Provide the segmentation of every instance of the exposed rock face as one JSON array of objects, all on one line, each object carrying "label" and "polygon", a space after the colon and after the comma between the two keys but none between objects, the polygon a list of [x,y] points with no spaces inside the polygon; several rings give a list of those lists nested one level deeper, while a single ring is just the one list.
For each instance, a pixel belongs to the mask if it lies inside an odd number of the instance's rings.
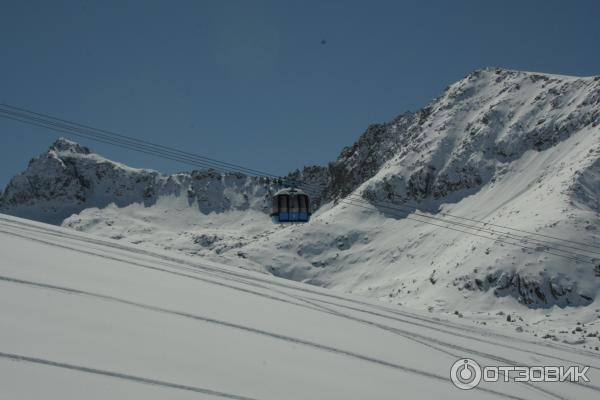
[{"label": "exposed rock face", "polygon": [[592,294],[579,289],[576,280],[563,276],[549,276],[545,274],[539,277],[534,277],[527,274],[522,274],[512,271],[496,271],[495,273],[486,275],[484,279],[468,276],[455,280],[455,286],[462,290],[478,290],[485,291],[492,290],[495,296],[499,297],[512,296],[525,306],[532,308],[544,308],[555,305],[562,307],[586,306],[592,303],[593,299]]},{"label": "exposed rock face", "polygon": [[425,109],[415,113],[405,113],[389,123],[383,124],[375,124],[368,127],[365,133],[352,146],[344,148],[337,160],[329,164],[330,183],[328,189],[329,197],[333,199],[347,196],[361,184],[374,176],[379,171],[383,164],[396,155],[402,147],[411,141],[420,130],[418,122],[426,117],[429,110]]}]

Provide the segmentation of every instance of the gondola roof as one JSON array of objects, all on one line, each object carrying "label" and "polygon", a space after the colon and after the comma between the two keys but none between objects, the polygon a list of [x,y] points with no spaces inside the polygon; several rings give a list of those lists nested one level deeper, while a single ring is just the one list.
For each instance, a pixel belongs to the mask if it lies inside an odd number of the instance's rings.
[{"label": "gondola roof", "polygon": [[305,192],[299,189],[293,188],[284,188],[275,193],[274,196],[285,195],[307,195]]}]

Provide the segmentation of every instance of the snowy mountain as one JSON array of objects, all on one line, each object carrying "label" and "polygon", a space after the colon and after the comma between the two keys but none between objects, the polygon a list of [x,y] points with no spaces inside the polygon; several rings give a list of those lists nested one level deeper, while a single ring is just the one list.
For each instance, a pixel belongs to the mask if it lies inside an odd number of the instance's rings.
[{"label": "snowy mountain", "polygon": [[[499,313],[516,307],[536,319],[553,307],[557,312],[600,308],[599,170],[600,166],[600,77],[581,78],[486,68],[471,73],[418,112],[403,114],[389,123],[371,125],[355,144],[343,150],[337,160],[324,167],[315,166],[291,173],[289,177],[308,181],[318,210],[310,224],[285,227],[271,225],[266,213],[272,194],[280,185],[270,179],[203,171],[165,176],[153,171],[134,169],[105,159],[75,143],[60,139],[47,153],[33,160],[26,171],[13,179],[0,197],[0,212],[56,224],[146,247],[176,250],[295,280],[438,312]],[[487,226],[471,220],[484,220]]]},{"label": "snowy mountain", "polygon": [[[510,327],[493,330],[466,320],[452,321],[425,313],[410,312],[403,308],[223,265],[163,251],[151,252],[137,246],[17,218],[0,216],[0,384],[0,397],[8,399],[216,399],[259,400],[444,398],[451,399],[597,399],[600,368],[597,353],[523,336]],[[483,382],[469,392],[453,387],[449,379],[451,365],[462,357],[470,357],[482,365],[517,365],[588,366],[588,383]]]},{"label": "snowy mountain", "polygon": [[119,163],[108,160],[94,153],[88,148],[66,139],[61,138],[52,145],[47,153],[31,160],[26,171],[12,179],[4,192],[0,201],[0,208],[8,213],[42,221],[59,224],[66,218],[85,209],[93,207],[103,208],[111,204],[121,207],[136,203],[141,203],[150,208],[159,198],[170,197],[185,198],[189,206],[195,205],[202,213],[221,212],[229,210],[267,210],[267,201],[273,188],[272,182],[267,178],[254,178],[235,173],[222,174],[210,170],[164,176],[155,171],[131,168]]}]

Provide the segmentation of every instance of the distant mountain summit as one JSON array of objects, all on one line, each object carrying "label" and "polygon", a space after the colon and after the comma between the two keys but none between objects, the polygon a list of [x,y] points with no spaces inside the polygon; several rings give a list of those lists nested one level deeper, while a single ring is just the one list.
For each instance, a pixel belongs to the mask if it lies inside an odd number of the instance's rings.
[{"label": "distant mountain summit", "polygon": [[272,183],[269,179],[248,177],[244,175],[234,173],[222,174],[212,170],[195,171],[167,176],[152,170],[132,168],[105,158],[92,152],[89,148],[61,137],[51,146],[47,152],[31,160],[27,169],[12,179],[4,191],[0,200],[0,211],[9,214],[55,224],[61,224],[64,219],[85,209],[94,207],[103,208],[111,204],[122,207],[135,203],[151,206],[162,196],[180,196],[185,197],[190,206],[194,205],[203,213],[221,212],[231,209],[243,209],[252,208],[266,210]]},{"label": "distant mountain summit", "polygon": [[52,145],[48,151],[48,153],[58,154],[73,153],[73,154],[88,155],[93,152],[87,147],[81,145],[73,141],[69,140],[65,138],[58,138]]},{"label": "distant mountain summit", "polygon": [[271,196],[282,184],[276,180],[208,170],[166,176],[151,170],[135,169],[103,158],[79,144],[61,138],[10,182],[0,198],[0,212],[57,224],[142,245],[157,246],[209,257],[228,258],[237,265],[292,279],[412,305],[444,310],[459,306],[488,308],[514,301],[532,308],[582,306],[597,302],[600,285],[600,125],[600,77],[583,78],[488,68],[474,72],[452,85],[423,109],[403,114],[388,123],[370,125],[354,144],[343,149],[337,159],[325,166],[313,166],[289,173],[289,178],[309,183],[316,213],[310,224],[274,228],[267,217]]}]

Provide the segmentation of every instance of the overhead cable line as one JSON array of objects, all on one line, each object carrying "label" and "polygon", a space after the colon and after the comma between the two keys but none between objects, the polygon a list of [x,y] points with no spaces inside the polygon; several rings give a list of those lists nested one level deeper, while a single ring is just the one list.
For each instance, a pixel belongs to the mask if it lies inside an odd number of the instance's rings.
[{"label": "overhead cable line", "polygon": [[30,115],[24,112],[5,109],[6,105],[0,104],[0,116],[22,122],[78,136],[83,137],[104,143],[116,145],[137,151],[139,149],[149,152],[154,152],[181,159],[175,161],[190,162],[196,162],[203,166],[212,166],[226,169],[233,172],[242,172],[247,174],[265,176],[273,178],[279,178],[277,175],[269,174],[202,156],[196,155],[164,146],[155,144],[115,133],[109,134],[104,131],[93,128],[81,128],[82,125],[67,122],[50,117]]},{"label": "overhead cable line", "polygon": [[[90,139],[161,157],[168,157],[172,160],[188,164],[192,161],[194,166],[223,169],[229,172],[240,172],[256,176],[262,176],[285,181],[294,184],[301,185],[305,190],[309,188],[320,191],[317,194],[323,189],[323,185],[318,185],[278,176],[274,174],[230,163],[183,151],[166,146],[155,144],[145,140],[138,139],[121,134],[73,122],[5,104],[0,104],[0,113],[4,113],[3,117],[27,123],[34,121],[38,123],[36,125]],[[589,248],[589,244],[506,226],[462,216],[459,216],[439,210],[438,214],[449,217],[494,227],[520,232],[549,239],[581,245]],[[405,201],[401,204],[379,200],[378,202],[383,202],[399,207],[410,206],[416,208],[410,212],[423,213],[421,206],[409,201]],[[402,199],[399,195],[392,194],[393,197]],[[579,250],[588,251],[585,249],[570,247]],[[155,154],[158,150],[162,154]],[[600,249],[600,246],[591,246]],[[433,213],[431,210],[424,210]]]},{"label": "overhead cable line", "polygon": [[[405,216],[404,218],[418,222],[443,228],[458,232],[491,240],[495,242],[507,244],[522,248],[522,249],[527,250],[539,251],[573,261],[589,264],[595,264],[592,257],[583,255],[573,256],[552,252],[548,250],[526,246],[518,243],[506,241],[499,238],[488,236],[455,228],[451,226],[446,226],[418,219],[411,216]],[[361,204],[357,204],[351,201],[344,200],[341,200],[341,202],[349,205],[366,209],[372,209],[373,205],[371,203],[371,207]],[[550,246],[543,246],[555,251]],[[564,251],[559,249],[558,249],[558,251]],[[584,259],[580,256],[586,257]]]},{"label": "overhead cable line", "polygon": [[81,132],[86,132],[92,135],[112,140],[117,139],[121,142],[132,145],[140,145],[151,149],[155,149],[167,152],[176,155],[217,165],[238,170],[279,179],[279,176],[239,165],[176,149],[168,146],[156,144],[149,141],[128,136],[122,134],[77,123],[16,107],[0,103],[0,112],[17,117],[26,118],[42,123],[46,123],[70,130],[78,130]]},{"label": "overhead cable line", "polygon": [[[159,145],[152,144],[154,147],[141,147],[130,141],[125,141],[112,138],[102,135],[99,136],[93,132],[80,130],[78,126],[84,126],[79,124],[72,124],[64,120],[55,119],[50,117],[55,121],[49,121],[43,118],[29,116],[21,112],[12,112],[5,110],[1,110],[12,116],[9,118],[22,122],[29,122],[50,129],[57,130],[74,135],[99,141],[109,144],[117,145],[129,149],[181,162],[203,167],[225,169],[224,165],[229,165],[233,167],[226,167],[226,172],[242,172],[248,174],[248,170],[257,175],[260,171],[243,168],[239,168],[233,164],[213,160],[221,164],[216,165],[212,162],[194,160],[193,158],[180,156],[171,152],[164,153]],[[450,221],[418,213],[422,217],[436,220],[440,220],[446,224]],[[527,242],[533,242],[539,245],[545,245],[537,239],[524,238]],[[351,199],[367,204],[372,204],[360,198],[350,195]],[[455,223],[456,224],[471,229],[481,230],[481,227],[473,227],[465,224]],[[510,234],[486,229],[490,233],[511,236]],[[389,203],[396,207],[401,208],[402,206],[395,203]],[[592,252],[586,249],[575,248],[576,250]],[[522,238],[512,235],[512,237],[518,240]],[[123,135],[116,135],[122,138],[126,136]],[[88,128],[97,131],[101,131],[94,128]],[[199,155],[196,159],[203,159]],[[305,187],[305,182],[300,184]],[[411,209],[410,212],[417,212]],[[566,250],[559,249],[561,252]],[[56,121],[65,121],[58,123]],[[559,243],[558,245],[565,246]]]},{"label": "overhead cable line", "polygon": [[[426,214],[418,210],[412,209],[403,205],[390,202],[380,201],[371,202],[362,198],[360,199],[369,204],[390,205],[385,208],[394,208],[403,212],[408,215],[412,213],[420,217],[444,222],[480,231],[484,231],[489,233],[502,235],[526,242],[543,246],[553,245],[595,254],[600,256],[600,251],[596,251],[585,248],[576,247],[569,244],[563,244],[543,239],[533,238],[529,236],[514,234],[515,233],[501,231],[483,226],[470,225],[466,223],[452,221]],[[589,245],[586,247],[596,248],[598,247]],[[359,195],[352,194],[347,197],[357,196]],[[567,250],[560,249],[561,251],[572,252]]]},{"label": "overhead cable line", "polygon": [[[323,186],[283,177],[257,170],[160,145],[108,131],[95,128],[4,104],[0,104],[0,116],[5,118],[88,139],[195,166],[214,169],[223,172],[234,172],[261,177],[265,177],[295,184],[308,192],[312,192],[317,195],[322,195]],[[576,261],[584,261],[579,257],[585,257],[590,259],[589,263],[593,263],[594,258],[580,253],[553,247],[560,246],[595,254],[600,254],[594,251],[563,244],[516,234],[494,230],[484,227],[488,225],[508,229],[512,228],[464,217],[454,216],[448,213],[443,213],[452,217],[479,223],[484,226],[475,226],[448,220],[424,214],[418,210],[414,210],[397,203],[380,201],[371,202],[355,194],[351,194],[341,201],[347,204],[358,206],[373,206],[406,214],[405,218],[448,229],[457,230],[445,225],[440,225],[411,217],[410,212],[421,218],[430,219],[444,223],[494,235],[498,235],[565,253],[570,255],[554,253],[540,249],[525,247],[519,244],[511,242],[504,242],[527,249],[544,252]],[[516,229],[512,229],[533,235],[576,244],[588,247],[597,248],[597,246]],[[457,231],[502,242],[499,238],[490,237],[466,231]]]},{"label": "overhead cable line", "polygon": [[[8,112],[13,117],[7,117],[21,122],[32,123],[35,125],[72,134],[78,136],[110,144],[172,160],[203,167],[224,170],[227,172],[240,172],[248,174],[249,168],[239,168],[233,164],[221,162],[218,166],[211,162],[194,160],[188,157],[183,157],[169,153],[162,152],[159,145],[151,144],[155,147],[140,147],[128,141],[118,140],[104,136],[100,136],[89,131],[82,131],[78,127],[84,125],[76,124],[70,124],[68,121],[56,123],[57,119],[50,121],[36,117],[31,117],[25,114],[12,112]],[[522,240],[544,246],[548,246],[542,243],[537,243],[541,240],[522,237],[517,237],[506,232],[495,231],[487,229],[483,229],[488,233],[503,235],[518,240]],[[355,202],[359,202],[369,205],[373,204],[352,194],[348,197]],[[419,213],[418,216],[441,221],[445,223],[449,223],[449,221]],[[457,223],[452,224],[462,226],[470,229],[481,230],[483,228]],[[395,203],[390,203],[395,207],[400,208],[402,206]],[[581,251],[593,252],[586,249],[574,248]],[[574,253],[561,249],[556,250],[574,254]],[[252,170],[256,176],[261,171]],[[236,167],[229,167],[225,169],[224,165],[230,165]],[[299,186],[306,186],[302,181]],[[199,155],[198,160],[203,158]],[[121,137],[126,137],[123,135],[117,135]],[[376,205],[382,207],[381,203]],[[557,244],[564,247],[566,245]],[[98,131],[94,128],[88,128]],[[1,110],[5,112],[8,110]],[[409,210],[416,213],[416,211]]]}]

